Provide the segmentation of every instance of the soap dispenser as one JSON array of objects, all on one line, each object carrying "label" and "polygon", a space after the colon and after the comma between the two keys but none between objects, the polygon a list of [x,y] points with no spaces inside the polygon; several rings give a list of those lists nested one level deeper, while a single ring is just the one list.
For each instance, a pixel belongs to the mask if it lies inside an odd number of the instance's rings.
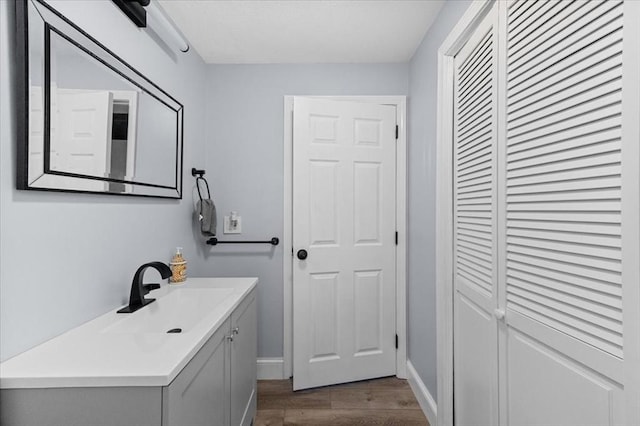
[{"label": "soap dispenser", "polygon": [[187,277],[186,273],[187,267],[187,263],[182,254],[182,248],[177,246],[176,252],[171,261],[169,265],[171,270],[172,274],[170,278],[170,283],[181,283],[185,281]]}]

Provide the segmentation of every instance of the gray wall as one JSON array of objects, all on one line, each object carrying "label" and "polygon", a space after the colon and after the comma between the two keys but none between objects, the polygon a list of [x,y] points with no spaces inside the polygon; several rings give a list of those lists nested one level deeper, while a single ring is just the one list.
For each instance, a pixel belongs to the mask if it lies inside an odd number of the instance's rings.
[{"label": "gray wall", "polygon": [[195,53],[175,55],[166,52],[142,30],[137,29],[110,1],[58,1],[51,2],[57,9],[179,100],[185,105],[185,197],[183,201],[15,190],[15,88],[13,1],[0,1],[0,317],[0,359],[6,359],[78,325],[126,303],[133,274],[139,265],[150,260],[169,260],[176,245],[184,246],[187,259],[193,258],[190,272],[194,275],[200,273],[191,218],[192,211],[190,166],[204,156],[205,65]]},{"label": "gray wall", "polygon": [[469,0],[445,1],[445,3],[433,25],[426,34],[410,63],[410,84],[408,112],[409,141],[408,152],[409,186],[408,254],[408,301],[408,328],[409,358],[433,397],[437,398],[436,332],[435,229],[437,91],[437,50],[471,3]]},{"label": "gray wall", "polygon": [[[227,65],[209,66],[207,92],[207,151],[205,165],[221,223],[221,216],[235,209],[241,215],[243,233],[237,238],[260,239],[283,235],[283,136],[283,95],[406,95],[408,90],[408,64],[365,64],[361,65]],[[213,247],[206,254],[206,264],[202,273],[219,276],[247,275],[259,277],[258,297],[259,325],[258,357],[281,357],[283,345],[283,245],[273,248],[266,246]],[[222,226],[219,222],[218,231],[222,233]]]}]

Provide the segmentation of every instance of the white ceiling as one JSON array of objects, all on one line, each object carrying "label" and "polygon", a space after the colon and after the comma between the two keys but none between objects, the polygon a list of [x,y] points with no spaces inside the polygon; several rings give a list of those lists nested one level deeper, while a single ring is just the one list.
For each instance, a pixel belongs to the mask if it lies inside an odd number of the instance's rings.
[{"label": "white ceiling", "polygon": [[161,4],[205,62],[214,64],[269,63],[354,63],[405,62],[409,60],[442,6],[444,0],[268,0],[159,0]]}]

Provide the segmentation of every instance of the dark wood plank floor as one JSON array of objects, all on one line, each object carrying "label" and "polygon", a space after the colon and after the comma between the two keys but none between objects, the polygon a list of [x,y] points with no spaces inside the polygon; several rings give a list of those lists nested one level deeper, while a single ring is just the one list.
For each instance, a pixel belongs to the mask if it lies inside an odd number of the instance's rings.
[{"label": "dark wood plank floor", "polygon": [[254,426],[292,426],[296,425],[313,426],[335,425],[342,426],[357,425],[378,426],[430,426],[419,406],[407,382],[393,377],[385,378],[293,392],[291,380],[272,380],[258,381],[258,409]]}]

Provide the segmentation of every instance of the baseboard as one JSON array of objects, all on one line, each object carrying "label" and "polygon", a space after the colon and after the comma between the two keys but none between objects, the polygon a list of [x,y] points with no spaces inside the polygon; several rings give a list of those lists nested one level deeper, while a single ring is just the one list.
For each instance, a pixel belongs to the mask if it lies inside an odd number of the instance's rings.
[{"label": "baseboard", "polygon": [[412,364],[411,361],[407,360],[407,379],[412,390],[415,396],[430,425],[435,426],[437,425],[437,406],[435,401]]},{"label": "baseboard", "polygon": [[280,380],[285,379],[284,374],[284,362],[283,358],[257,358],[257,376],[258,380]]}]

